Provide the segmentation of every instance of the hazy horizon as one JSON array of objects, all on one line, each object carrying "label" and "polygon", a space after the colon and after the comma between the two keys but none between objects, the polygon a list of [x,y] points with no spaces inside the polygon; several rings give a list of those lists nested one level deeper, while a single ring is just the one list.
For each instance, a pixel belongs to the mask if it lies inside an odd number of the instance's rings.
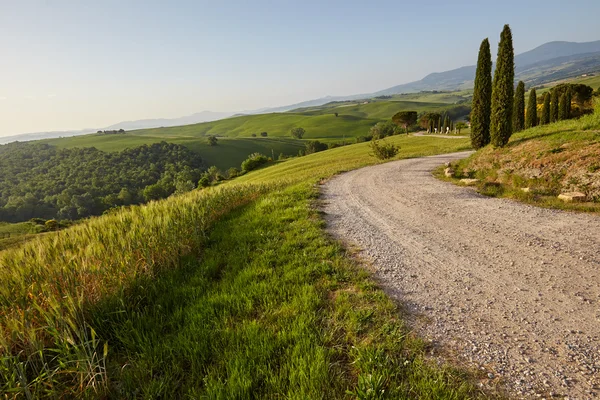
[{"label": "hazy horizon", "polygon": [[491,40],[493,56],[504,23],[511,24],[516,53],[522,53],[550,41],[586,42],[600,39],[600,31],[595,20],[600,8],[596,1],[579,1],[577,9],[583,11],[566,15],[562,1],[503,2],[502,9],[492,5],[471,5],[466,0],[450,4],[438,0],[405,5],[384,1],[367,4],[356,2],[312,2],[275,4],[259,1],[251,3],[178,1],[171,3],[132,1],[125,4],[115,1],[101,2],[33,1],[26,4],[5,2],[0,3],[0,42],[4,51],[0,71],[5,79],[0,89],[0,136],[10,136],[22,133],[95,129],[130,120],[182,117],[203,111],[236,112],[286,105],[323,97],[375,92],[396,85],[421,79],[429,73],[446,71],[475,63],[480,42],[485,36]]}]

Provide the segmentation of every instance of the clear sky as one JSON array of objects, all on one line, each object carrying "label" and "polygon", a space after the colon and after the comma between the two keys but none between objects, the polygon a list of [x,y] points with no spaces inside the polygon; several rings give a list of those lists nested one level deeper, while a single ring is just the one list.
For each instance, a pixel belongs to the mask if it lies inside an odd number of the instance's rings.
[{"label": "clear sky", "polygon": [[0,0],[0,136],[29,132],[103,127],[125,120],[182,116],[205,110],[218,111],[238,111],[289,104],[329,95],[343,95],[370,92],[419,79],[427,74],[475,64],[480,41],[489,36],[493,54],[504,23],[511,24],[516,54],[553,40],[586,41],[600,40],[600,0],[494,0],[342,1],[332,0],[272,1],[84,0]]}]

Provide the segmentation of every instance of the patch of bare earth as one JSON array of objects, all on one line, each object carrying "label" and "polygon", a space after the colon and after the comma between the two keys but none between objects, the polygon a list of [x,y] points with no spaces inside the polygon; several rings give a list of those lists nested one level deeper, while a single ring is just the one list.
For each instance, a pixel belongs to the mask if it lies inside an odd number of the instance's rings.
[{"label": "patch of bare earth", "polygon": [[468,153],[454,154],[393,162],[344,173],[323,186],[323,207],[330,232],[349,245],[361,248],[361,256],[374,265],[377,277],[389,293],[410,311],[413,328],[430,341],[439,354],[453,354],[453,360],[482,370],[482,385],[489,388],[497,386],[508,391],[511,398],[549,398],[555,396],[567,396],[571,399],[597,398],[600,394],[600,220],[598,216],[538,208],[507,200],[481,196],[473,190],[437,180],[430,171],[441,164],[466,157]]}]

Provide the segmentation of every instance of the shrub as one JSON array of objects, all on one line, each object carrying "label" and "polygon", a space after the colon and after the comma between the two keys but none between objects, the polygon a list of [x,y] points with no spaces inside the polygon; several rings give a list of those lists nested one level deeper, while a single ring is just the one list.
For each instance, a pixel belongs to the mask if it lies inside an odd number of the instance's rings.
[{"label": "shrub", "polygon": [[259,153],[254,153],[249,155],[247,159],[242,162],[241,167],[242,171],[246,172],[254,170],[268,162],[268,158],[264,155]]},{"label": "shrub", "polygon": [[45,222],[45,226],[47,231],[54,231],[58,230],[59,226],[59,223],[54,219],[50,219]]},{"label": "shrub", "polygon": [[374,138],[371,136],[359,136],[355,138],[356,142],[357,143],[361,143],[370,141]]},{"label": "shrub", "polygon": [[326,150],[328,149],[328,145],[317,140],[313,140],[315,141],[308,141],[305,146],[306,147],[306,151],[305,152],[307,155],[310,154]]},{"label": "shrub", "polygon": [[237,168],[232,167],[227,170],[227,177],[230,179],[237,177],[239,174],[239,172]]},{"label": "shrub", "polygon": [[263,137],[267,137],[268,135],[268,133],[266,132],[262,132],[259,134]]},{"label": "shrub", "polygon": [[383,142],[379,140],[373,140],[370,144],[371,148],[373,151],[373,155],[377,158],[382,160],[392,158],[397,155],[400,148],[390,143]]}]

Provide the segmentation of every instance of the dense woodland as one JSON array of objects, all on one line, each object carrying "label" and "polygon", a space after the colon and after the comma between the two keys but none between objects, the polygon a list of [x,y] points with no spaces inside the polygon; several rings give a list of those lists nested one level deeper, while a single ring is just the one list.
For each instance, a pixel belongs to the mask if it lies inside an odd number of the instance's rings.
[{"label": "dense woodland", "polygon": [[203,165],[200,156],[183,146],[164,142],[110,153],[91,148],[58,149],[48,144],[17,142],[0,147],[0,220],[12,222],[25,221],[35,217],[49,219],[76,219],[99,214],[115,206],[128,205],[166,197],[177,191],[184,192],[195,188],[202,172]]}]

